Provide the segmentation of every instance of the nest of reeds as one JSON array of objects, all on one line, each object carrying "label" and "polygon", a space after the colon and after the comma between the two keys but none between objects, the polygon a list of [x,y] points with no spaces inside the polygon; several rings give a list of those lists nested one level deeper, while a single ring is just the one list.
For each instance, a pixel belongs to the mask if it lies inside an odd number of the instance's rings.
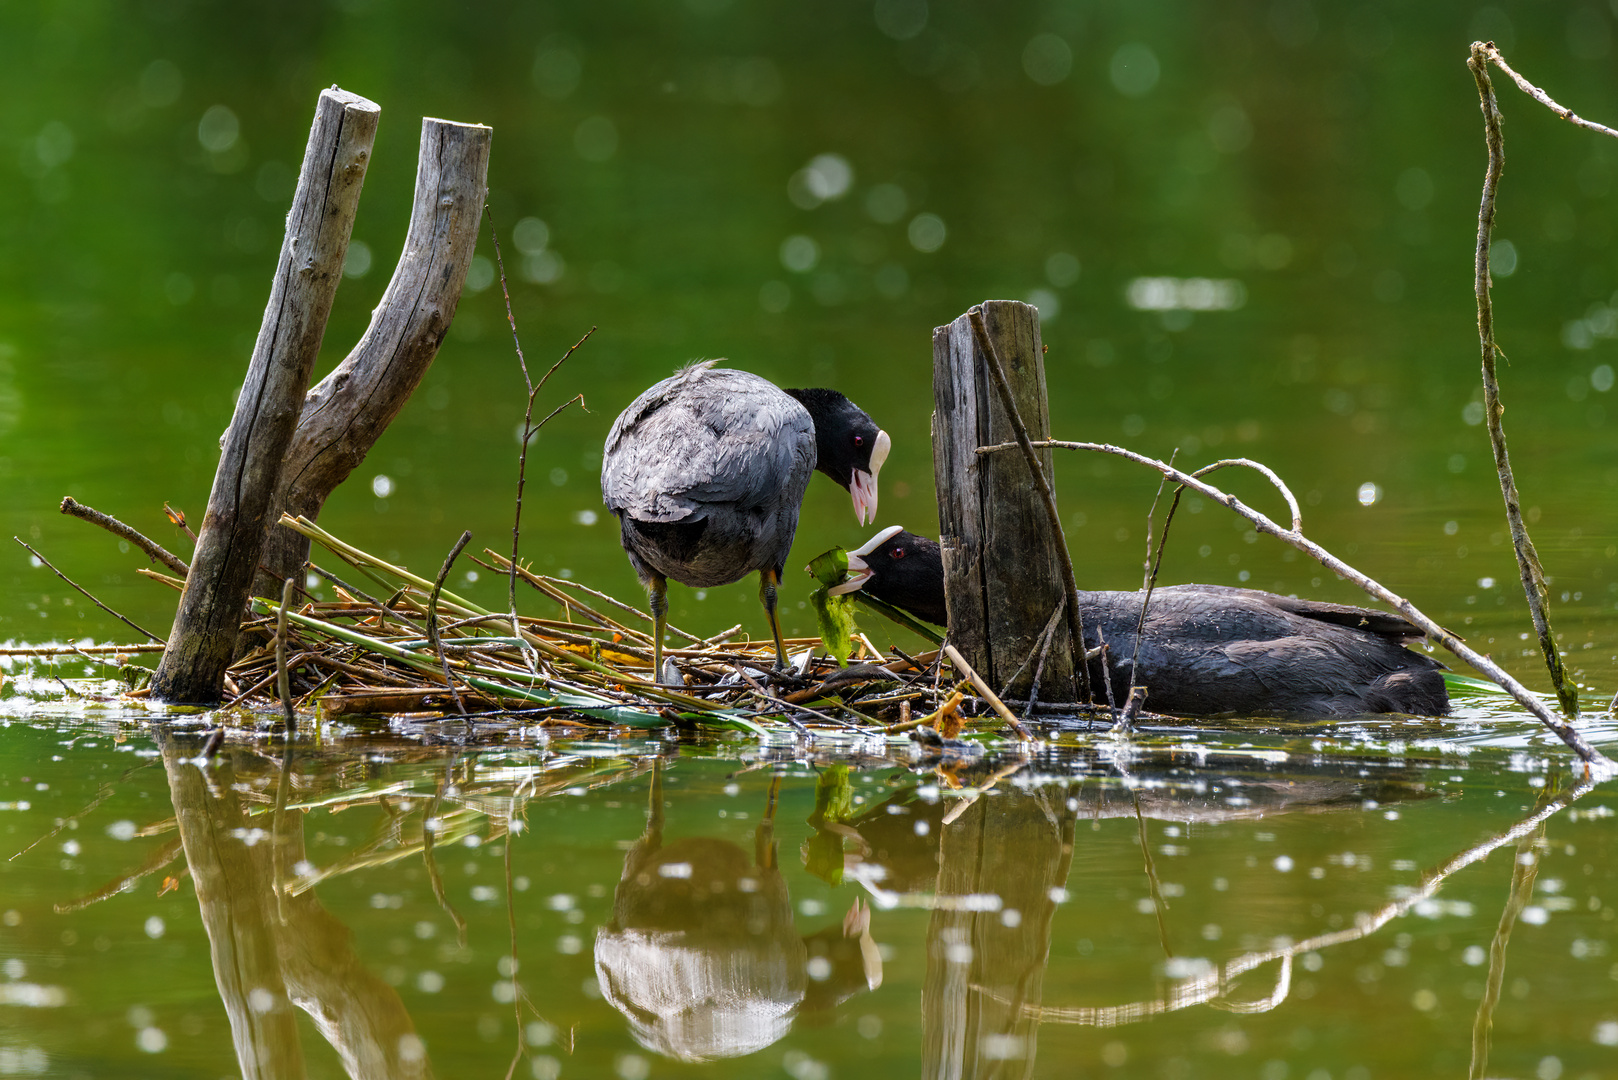
[{"label": "nest of reeds", "polygon": [[851,654],[841,661],[821,649],[821,638],[788,638],[791,667],[777,671],[773,642],[740,638],[741,626],[706,640],[672,626],[665,656],[675,659],[683,686],[654,679],[650,614],[573,580],[545,576],[490,550],[480,565],[515,578],[559,605],[559,618],[543,618],[488,610],[442,586],[348,544],[306,519],[283,518],[281,523],[308,537],[346,566],[337,574],[311,564],[309,569],[330,581],[337,599],[287,604],[257,598],[243,632],[258,643],[231,667],[227,682],[233,705],[253,711],[282,710],[289,719],[384,717],[402,723],[464,722],[485,730],[534,725],[591,728],[711,727],[770,732],[890,734],[930,724],[952,737],[975,715],[1004,715],[1005,705],[943,667],[939,648],[911,656],[895,648],[883,655],[864,634],[854,634]]}]

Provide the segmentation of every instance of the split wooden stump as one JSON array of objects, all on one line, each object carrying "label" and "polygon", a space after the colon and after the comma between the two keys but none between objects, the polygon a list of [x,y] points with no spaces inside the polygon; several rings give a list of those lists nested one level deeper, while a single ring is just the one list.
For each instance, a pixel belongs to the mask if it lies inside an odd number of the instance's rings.
[{"label": "split wooden stump", "polygon": [[346,254],[381,109],[375,103],[333,87],[320,95],[263,322],[233,418],[221,442],[222,454],[167,647],[153,681],[152,697],[173,703],[218,703],[251,593],[279,596],[281,580],[301,575],[309,542],[275,525],[283,511],[315,518],[329,493],[361,462],[424,376],[452,322],[472,256],[485,197],[491,128],[424,118],[413,212],[403,253],[369,327],[350,355],[311,391],[309,385]]}]

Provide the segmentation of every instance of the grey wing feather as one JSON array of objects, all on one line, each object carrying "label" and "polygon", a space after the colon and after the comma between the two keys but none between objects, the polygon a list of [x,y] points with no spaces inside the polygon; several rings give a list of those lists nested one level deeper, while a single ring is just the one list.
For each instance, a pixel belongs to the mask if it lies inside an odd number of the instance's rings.
[{"label": "grey wing feather", "polygon": [[609,509],[646,521],[674,522],[701,513],[704,504],[721,503],[745,507],[761,506],[783,498],[800,498],[815,464],[813,424],[803,406],[767,381],[744,372],[716,369],[709,362],[687,368],[647,390],[621,414],[608,435],[603,455],[602,496]]}]

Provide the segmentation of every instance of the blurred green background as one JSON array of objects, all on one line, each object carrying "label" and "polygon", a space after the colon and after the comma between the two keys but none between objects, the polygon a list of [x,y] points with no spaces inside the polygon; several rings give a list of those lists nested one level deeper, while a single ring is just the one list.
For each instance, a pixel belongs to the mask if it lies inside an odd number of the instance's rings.
[{"label": "blurred green background", "polygon": [[[878,522],[937,532],[930,457],[930,331],[984,298],[1030,299],[1042,308],[1055,434],[1113,442],[1192,465],[1236,454],[1266,461],[1295,487],[1313,536],[1534,679],[1515,635],[1526,626],[1480,414],[1471,261],[1485,148],[1466,46],[1484,36],[1561,102],[1596,120],[1618,120],[1612,12],[1596,5],[1017,2],[988,5],[926,0],[432,5],[393,0],[251,6],[167,0],[0,5],[0,523],[135,621],[165,634],[175,595],[134,575],[140,557],[55,509],[68,494],[187,552],[160,510],[165,499],[200,521],[223,429],[256,332],[316,94],[333,83],[377,101],[384,112],[319,376],[352,346],[385,284],[404,236],[421,115],[492,124],[489,212],[506,254],[518,327],[531,365],[545,366],[592,325],[599,331],[553,380],[543,408],[582,391],[590,411],[563,412],[534,444],[522,551],[538,565],[633,600],[639,590],[598,499],[599,446],[614,416],[638,391],[693,357],[721,357],[787,385],[834,385],[862,404],[894,437]],[[1618,330],[1612,212],[1618,145],[1567,125],[1498,79],[1508,135],[1495,289],[1507,415],[1520,481],[1577,668],[1599,683],[1618,652],[1613,367]],[[434,569],[464,527],[481,546],[508,549],[523,394],[486,235],[453,331],[415,399],[321,517],[341,537],[419,569]],[[1107,458],[1059,458],[1058,493],[1086,587],[1137,585],[1153,475]],[[1246,584],[1348,601],[1357,593],[1219,511],[1177,520],[1162,580]],[[132,638],[10,544],[0,568],[0,639]],[[787,628],[810,631],[796,568],[827,546],[863,541],[842,490],[814,481],[788,574]],[[673,620],[707,632],[759,620],[752,587],[671,592]],[[1282,506],[1257,478],[1224,474],[1243,498],[1278,515]],[[492,603],[504,589],[486,575],[459,587]]]}]

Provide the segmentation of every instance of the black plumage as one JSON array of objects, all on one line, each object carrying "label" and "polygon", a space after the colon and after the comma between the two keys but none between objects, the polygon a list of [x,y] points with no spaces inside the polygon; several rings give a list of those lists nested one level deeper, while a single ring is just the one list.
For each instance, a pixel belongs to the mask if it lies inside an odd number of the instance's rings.
[{"label": "black plumage", "polygon": [[648,592],[655,621],[656,671],[660,677],[667,578],[696,588],[730,584],[757,570],[762,578],[760,593],[782,665],[785,659],[776,611],[776,588],[797,527],[800,507],[811,473],[818,468],[850,491],[860,523],[875,519],[878,475],[891,441],[864,412],[838,392],[824,389],[784,390],[754,374],[715,367],[716,360],[689,365],[641,394],[618,416],[605,442],[601,479],[604,502],[620,522],[621,542]]},{"label": "black plumage", "polygon": [[[1404,643],[1422,636],[1420,629],[1397,615],[1359,607],[1304,600],[1249,589],[1196,584],[1154,588],[1135,661],[1141,592],[1079,591],[1087,649],[1106,641],[1105,672],[1102,657],[1090,662],[1091,685],[1100,689],[1109,678],[1121,705],[1133,663],[1139,662],[1135,683],[1148,688],[1147,707],[1156,712],[1190,715],[1232,714],[1342,716],[1376,713],[1443,715],[1450,707],[1439,661],[1404,647]],[[850,579],[833,591],[861,589],[928,622],[947,624],[941,551],[936,541],[892,527],[849,555]]]}]

